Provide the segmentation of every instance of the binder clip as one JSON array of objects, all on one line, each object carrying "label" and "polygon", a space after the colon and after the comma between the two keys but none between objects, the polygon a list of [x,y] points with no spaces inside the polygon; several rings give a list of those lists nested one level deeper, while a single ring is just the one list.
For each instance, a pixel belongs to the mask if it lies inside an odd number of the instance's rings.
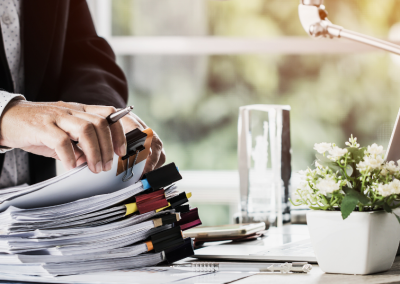
[{"label": "binder clip", "polygon": [[181,213],[181,219],[174,224],[179,225],[182,231],[187,230],[196,226],[198,226],[202,224],[198,214],[198,208],[194,208],[189,211],[185,213]]},{"label": "binder clip", "polygon": [[182,213],[180,214],[190,211],[190,205],[186,204],[187,205],[181,205],[174,208],[175,210],[175,212]]},{"label": "binder clip", "polygon": [[176,196],[169,199],[168,200],[168,201],[173,209],[182,205],[183,204],[188,202],[188,197],[186,193],[187,192],[181,192],[180,194]]},{"label": "binder clip", "polygon": [[154,191],[158,190],[175,182],[182,179],[182,177],[179,172],[178,169],[174,163],[169,164],[149,172],[143,175],[142,180],[143,185],[145,189],[150,191]]},{"label": "binder clip", "polygon": [[160,252],[172,247],[179,246],[177,245],[181,245],[184,243],[181,230],[180,231],[180,227],[174,227],[152,235],[150,237],[155,252]]},{"label": "binder clip", "polygon": [[[138,156],[141,151],[145,150],[144,144],[146,140],[147,136],[148,135],[144,133],[138,129],[135,129],[126,134],[127,148],[127,153],[123,158],[122,156],[122,160],[126,160],[126,170],[124,176],[122,177],[122,181],[125,182],[131,179],[134,175],[133,171],[133,167],[135,166]],[[129,168],[129,161],[131,156],[132,156],[135,155],[135,158],[133,164],[131,168]]]},{"label": "binder clip", "polygon": [[170,225],[180,221],[180,214],[178,213],[172,213],[174,214],[165,215],[153,220],[154,227],[159,227],[165,225]]},{"label": "binder clip", "polygon": [[168,203],[165,197],[164,191],[163,190],[159,190],[151,193],[145,194],[144,194],[136,196],[136,203],[139,213],[142,214],[161,208],[168,206]]},{"label": "binder clip", "polygon": [[166,249],[164,252],[164,259],[170,264],[174,262],[178,261],[187,257],[190,257],[194,255],[194,247],[193,240],[190,238],[185,238],[183,244],[177,246],[172,248]]}]

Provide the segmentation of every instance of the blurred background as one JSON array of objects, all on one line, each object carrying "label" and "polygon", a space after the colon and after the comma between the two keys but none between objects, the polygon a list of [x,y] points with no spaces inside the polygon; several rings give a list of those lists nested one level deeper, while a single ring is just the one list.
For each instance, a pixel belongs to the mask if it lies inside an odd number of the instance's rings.
[{"label": "blurred background", "polygon": [[[294,172],[311,166],[314,158],[313,144],[317,142],[334,142],[341,147],[352,133],[362,145],[378,142],[386,148],[400,104],[400,58],[359,44],[343,40],[313,39],[308,37],[300,24],[297,13],[298,0],[235,0],[225,1],[203,0],[88,0],[98,34],[108,40],[117,56],[118,63],[124,71],[129,83],[129,104],[135,105],[135,111],[163,140],[168,162],[175,162],[182,171],[184,179],[180,184],[185,190],[193,192],[193,205],[198,206],[204,225],[231,224],[233,214],[238,211],[237,134],[238,106],[250,104],[287,104],[292,107],[291,118],[292,165]],[[385,39],[400,41],[400,0],[325,0],[330,21],[348,29]]]}]

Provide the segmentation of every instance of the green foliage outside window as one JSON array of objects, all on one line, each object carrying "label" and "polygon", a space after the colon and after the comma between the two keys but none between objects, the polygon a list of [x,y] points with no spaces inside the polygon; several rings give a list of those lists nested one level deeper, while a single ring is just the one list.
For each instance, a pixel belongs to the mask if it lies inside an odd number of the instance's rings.
[{"label": "green foliage outside window", "polygon": [[[169,160],[174,161],[183,169],[237,169],[237,119],[239,106],[249,104],[291,104],[291,126],[294,170],[308,167],[314,159],[312,148],[315,142],[330,141],[339,144],[353,133],[362,144],[378,143],[386,146],[400,103],[400,64],[395,62],[386,52],[375,53],[351,54],[281,55],[277,54],[259,55],[177,56],[164,55],[118,57],[118,61],[125,71],[130,84],[130,103],[135,104],[135,112],[147,122],[163,139]],[[233,0],[227,1],[199,0],[113,0],[113,36],[204,36],[265,37],[306,36],[298,20],[297,11],[298,0]],[[400,21],[400,0],[326,0],[325,4],[332,22],[350,29],[378,37],[387,38],[390,28]]]}]

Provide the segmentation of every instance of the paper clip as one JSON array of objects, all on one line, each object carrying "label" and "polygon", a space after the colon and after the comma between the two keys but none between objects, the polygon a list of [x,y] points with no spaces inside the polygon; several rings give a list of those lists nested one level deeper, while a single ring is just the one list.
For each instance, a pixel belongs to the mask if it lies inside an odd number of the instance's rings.
[{"label": "paper clip", "polygon": [[135,153],[135,159],[132,166],[130,170],[130,173],[128,177],[129,169],[129,155],[128,158],[126,160],[126,170],[124,176],[122,177],[122,181],[125,182],[131,179],[134,175],[133,171],[133,167],[135,166],[138,156],[139,150],[136,150]]}]

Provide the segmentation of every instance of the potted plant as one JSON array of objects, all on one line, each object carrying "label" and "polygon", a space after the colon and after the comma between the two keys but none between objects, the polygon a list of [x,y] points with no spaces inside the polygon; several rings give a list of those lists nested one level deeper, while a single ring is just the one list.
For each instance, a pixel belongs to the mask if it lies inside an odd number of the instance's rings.
[{"label": "potted plant", "polygon": [[291,202],[295,205],[306,205],[313,210],[307,212],[307,222],[314,251],[321,269],[327,273],[368,274],[389,270],[392,265],[400,242],[400,218],[395,214],[396,208],[400,207],[400,159],[398,165],[393,161],[383,161],[383,147],[376,144],[363,148],[357,142],[357,138],[351,137],[344,150],[331,143],[325,143],[315,144],[314,149],[318,152],[316,156],[315,169],[308,169],[302,173],[303,181],[296,191],[297,199]]}]

